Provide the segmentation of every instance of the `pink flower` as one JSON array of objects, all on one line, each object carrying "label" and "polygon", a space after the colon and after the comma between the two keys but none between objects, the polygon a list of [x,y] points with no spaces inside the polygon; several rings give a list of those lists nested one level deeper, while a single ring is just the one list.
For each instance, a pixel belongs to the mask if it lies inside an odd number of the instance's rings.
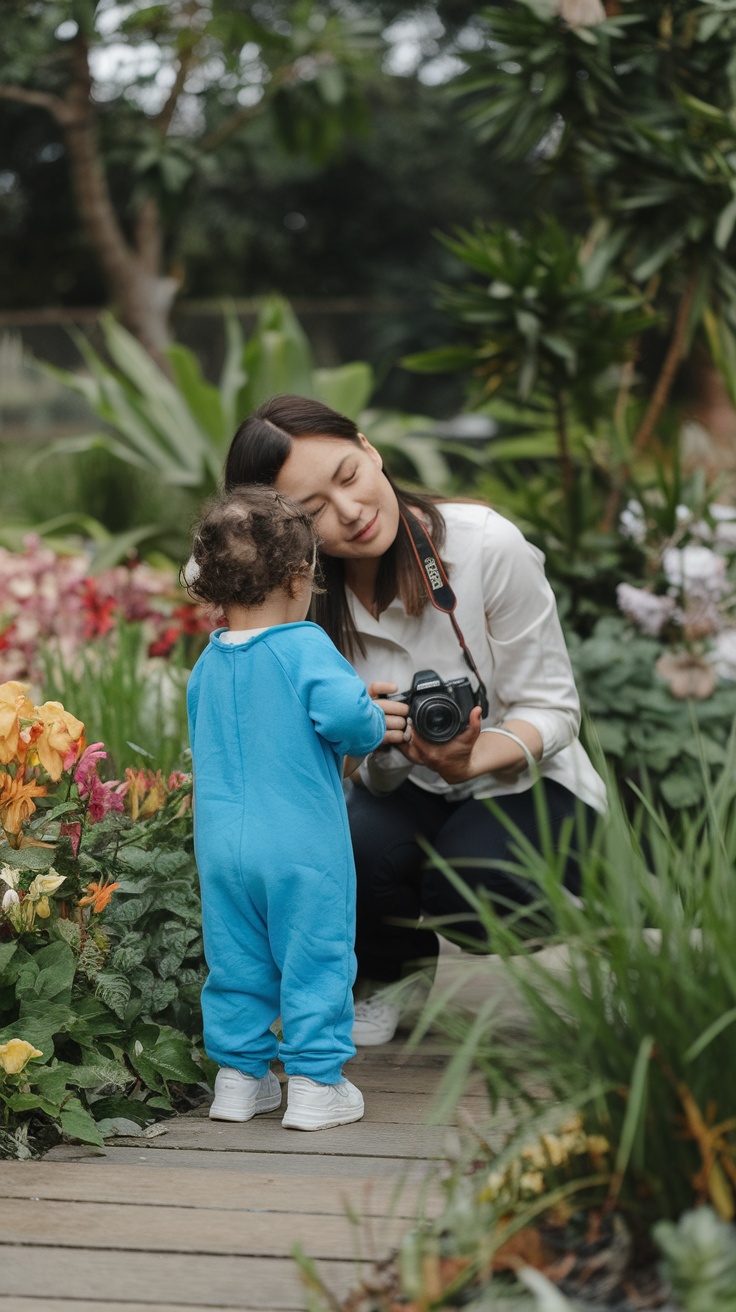
[{"label": "pink flower", "polygon": [[99,761],[107,758],[107,753],[102,742],[91,743],[83,752],[74,774],[74,781],[77,785],[81,797],[86,797],[92,789],[92,780],[97,778],[97,765]]},{"label": "pink flower", "polygon": [[100,821],[110,812],[124,812],[124,806],[123,797],[116,791],[119,787],[119,781],[115,780],[102,783],[96,774],[91,774],[90,779],[88,814],[91,823],[96,823]]}]

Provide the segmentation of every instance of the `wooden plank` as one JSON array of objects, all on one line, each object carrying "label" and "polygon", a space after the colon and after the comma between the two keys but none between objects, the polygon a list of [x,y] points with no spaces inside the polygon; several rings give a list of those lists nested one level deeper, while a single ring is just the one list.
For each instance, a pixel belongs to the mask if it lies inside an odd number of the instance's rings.
[{"label": "wooden plank", "polygon": [[[191,1312],[191,1305],[166,1303],[105,1301],[71,1298],[57,1298],[50,1296],[42,1299],[19,1297],[5,1297],[0,1294],[0,1312],[69,1312],[149,1312],[153,1309],[157,1312]],[[197,1304],[197,1312],[221,1312],[221,1304]]]},{"label": "wooden plank", "polygon": [[385,1180],[350,1177],[288,1177],[217,1169],[221,1154],[214,1169],[170,1168],[151,1169],[147,1164],[118,1166],[109,1161],[89,1165],[81,1163],[4,1162],[1,1169],[0,1194],[1,1198],[110,1203],[153,1208],[175,1204],[178,1208],[223,1209],[232,1212],[298,1212],[302,1215],[343,1215],[348,1208],[363,1217],[392,1217],[415,1218],[420,1208],[436,1213],[444,1196],[440,1186],[393,1178]]},{"label": "wooden plank", "polygon": [[116,1139],[114,1148],[90,1150],[81,1145],[62,1145],[63,1152],[53,1148],[43,1159],[48,1163],[59,1161],[76,1164],[98,1162],[103,1165],[108,1161],[117,1165],[145,1165],[146,1169],[159,1168],[195,1168],[199,1170],[226,1170],[246,1174],[272,1174],[292,1178],[296,1176],[350,1178],[361,1176],[368,1178],[405,1178],[421,1179],[431,1170],[436,1168],[436,1163],[417,1159],[340,1156],[321,1157],[317,1154],[277,1154],[265,1152],[224,1151],[212,1152],[179,1148],[167,1149],[165,1138],[157,1140],[155,1149],[150,1148],[148,1141],[135,1141],[136,1146],[130,1147]]},{"label": "wooden plank", "polygon": [[280,1257],[287,1260],[298,1242],[311,1257],[350,1260],[359,1256],[378,1261],[395,1250],[412,1224],[406,1219],[369,1218],[360,1228],[345,1216],[299,1216],[299,1194],[294,1195],[294,1213],[249,1212],[236,1215],[225,1209],[200,1209],[171,1206],[144,1207],[94,1202],[65,1202],[17,1199],[0,1202],[0,1232],[2,1243],[24,1245],[30,1250],[40,1246],[113,1251],[201,1254],[206,1255],[226,1254],[244,1257]]},{"label": "wooden plank", "polygon": [[[51,1300],[79,1299],[80,1294],[106,1312],[106,1300],[122,1299],[127,1304],[138,1302],[150,1306],[178,1304],[188,1309],[216,1306],[219,1312],[229,1309],[266,1309],[270,1312],[302,1311],[307,1304],[296,1264],[279,1259],[156,1253],[138,1253],[133,1261],[129,1253],[110,1251],[102,1259],[99,1250],[40,1247],[31,1251],[24,1245],[0,1245],[3,1290],[7,1298]],[[357,1285],[361,1272],[354,1262],[319,1262],[320,1274],[336,1297],[344,1297]]]},{"label": "wooden plank", "polygon": [[[373,1094],[384,1092],[396,1094],[405,1091],[420,1095],[436,1095],[447,1066],[446,1061],[441,1067],[437,1065],[417,1067],[394,1066],[384,1067],[362,1067],[352,1073],[351,1077],[366,1097],[366,1104],[373,1101]],[[484,1080],[480,1072],[474,1072],[468,1081],[462,1096],[485,1096],[486,1092]]]},{"label": "wooden plank", "polygon": [[361,1122],[313,1133],[283,1130],[279,1120],[263,1116],[243,1124],[181,1118],[169,1122],[165,1134],[150,1140],[109,1140],[110,1151],[114,1152],[118,1142],[130,1146],[145,1145],[145,1152],[175,1148],[205,1151],[266,1152],[275,1155],[297,1153],[301,1156],[317,1155],[326,1158],[337,1156],[436,1159],[444,1158],[447,1153],[448,1135],[454,1133],[445,1127],[375,1124]]}]

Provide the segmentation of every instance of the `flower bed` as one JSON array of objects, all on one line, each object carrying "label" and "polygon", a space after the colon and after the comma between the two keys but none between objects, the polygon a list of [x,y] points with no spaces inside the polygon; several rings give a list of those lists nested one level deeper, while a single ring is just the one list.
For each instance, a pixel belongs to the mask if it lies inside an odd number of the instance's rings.
[{"label": "flower bed", "polygon": [[169,572],[137,560],[92,574],[87,553],[59,554],[30,534],[21,554],[0,548],[0,680],[24,680],[42,686],[46,677],[48,656],[56,657],[64,667],[73,667],[90,642],[112,633],[121,622],[145,625],[147,653],[152,657],[168,657],[180,638],[207,633],[214,626],[206,610],[191,603]]},{"label": "flower bed", "polygon": [[104,1134],[134,1130],[201,1096],[211,1067],[200,1047],[199,993],[204,978],[198,893],[191,834],[191,776],[129,767],[120,779],[102,777],[108,758],[102,742],[85,745],[84,724],[57,702],[33,703],[19,683],[7,682],[0,687],[0,1094],[5,1111],[0,1137],[0,1154],[27,1156],[39,1151],[62,1134],[101,1145]]}]

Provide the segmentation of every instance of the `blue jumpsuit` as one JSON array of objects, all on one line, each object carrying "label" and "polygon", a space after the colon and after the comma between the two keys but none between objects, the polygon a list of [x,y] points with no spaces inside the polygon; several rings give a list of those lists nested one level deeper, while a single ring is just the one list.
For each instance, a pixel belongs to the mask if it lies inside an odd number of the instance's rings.
[{"label": "blue jumpsuit", "polygon": [[[205,1047],[212,1061],[261,1078],[278,1052],[288,1074],[303,1074],[323,1084],[341,1080],[343,1063],[356,1053],[352,1043],[355,913],[355,870],[342,787],[342,756],[369,753],[382,741],[386,720],[361,681],[319,626],[305,622],[273,626],[240,646],[224,643],[216,630],[192,672],[187,695],[195,790],[195,851],[202,892],[204,944],[209,973],[202,995]],[[283,1038],[280,1048],[270,1026],[281,1013]]]}]

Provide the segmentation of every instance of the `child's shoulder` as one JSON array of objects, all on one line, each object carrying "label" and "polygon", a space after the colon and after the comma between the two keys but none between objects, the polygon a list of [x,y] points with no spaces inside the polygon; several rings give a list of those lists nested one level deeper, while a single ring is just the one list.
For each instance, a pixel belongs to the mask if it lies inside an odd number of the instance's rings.
[{"label": "child's shoulder", "polygon": [[268,645],[302,650],[306,647],[319,647],[323,649],[330,649],[339,655],[338,651],[324,629],[310,621],[302,621],[293,623],[278,625],[265,631],[262,638]]},{"label": "child's shoulder", "polygon": [[285,665],[297,667],[303,670],[319,661],[319,668],[323,671],[326,664],[333,664],[342,668],[346,666],[345,660],[323,628],[309,621],[274,626],[261,636],[263,641],[277,659],[282,660]]}]

